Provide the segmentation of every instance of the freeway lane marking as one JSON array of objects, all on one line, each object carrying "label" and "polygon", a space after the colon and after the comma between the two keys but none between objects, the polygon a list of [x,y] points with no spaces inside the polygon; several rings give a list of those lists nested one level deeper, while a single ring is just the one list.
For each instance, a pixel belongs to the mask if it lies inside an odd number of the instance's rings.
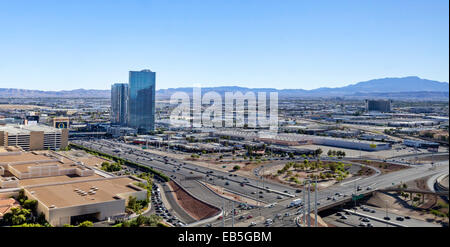
[{"label": "freeway lane marking", "polygon": [[339,184],[342,186],[346,184],[354,182],[361,179],[361,177],[356,179],[349,181]]}]

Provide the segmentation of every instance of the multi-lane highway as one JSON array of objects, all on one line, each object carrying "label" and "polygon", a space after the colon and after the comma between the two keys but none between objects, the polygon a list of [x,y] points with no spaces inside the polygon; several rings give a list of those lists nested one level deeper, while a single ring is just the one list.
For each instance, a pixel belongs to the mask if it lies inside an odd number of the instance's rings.
[{"label": "multi-lane highway", "polygon": [[[203,201],[220,208],[224,205],[227,212],[231,210],[231,201],[221,197],[201,185],[195,180],[190,180],[191,177],[201,177],[203,181],[223,187],[231,191],[265,203],[265,207],[258,207],[254,209],[240,211],[234,218],[234,225],[253,220],[257,227],[263,225],[265,220],[269,219],[273,220],[272,226],[296,226],[294,219],[297,217],[298,208],[287,208],[288,204],[295,198],[303,198],[303,193],[296,193],[296,189],[283,185],[265,181],[263,186],[262,181],[237,175],[200,166],[184,161],[158,155],[142,150],[135,146],[109,140],[96,140],[86,141],[78,140],[73,142],[102,152],[118,156],[122,158],[155,168],[162,171],[178,183],[185,189]],[[364,193],[424,177],[448,171],[448,161],[433,165],[421,165],[386,174],[376,173],[369,177],[351,179],[356,182],[349,181],[318,191],[317,198],[319,208],[327,206],[349,198],[355,191],[356,185],[361,186]],[[220,220],[202,225],[223,226],[231,226],[233,222],[229,213],[224,221]],[[314,192],[310,194],[312,204],[314,201]],[[346,196],[336,196],[336,192]],[[312,212],[315,206],[311,205]],[[266,206],[277,203],[270,207]],[[266,191],[268,187],[271,192]]]}]

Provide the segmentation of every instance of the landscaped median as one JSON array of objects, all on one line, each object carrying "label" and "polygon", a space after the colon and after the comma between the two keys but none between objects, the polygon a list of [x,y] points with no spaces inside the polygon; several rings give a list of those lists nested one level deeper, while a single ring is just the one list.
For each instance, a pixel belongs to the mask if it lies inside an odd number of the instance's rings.
[{"label": "landscaped median", "polygon": [[171,180],[170,179],[169,177],[163,173],[152,168],[139,164],[135,162],[129,161],[119,157],[105,153],[90,149],[81,145],[70,143],[69,146],[72,147],[83,150],[91,154],[104,157],[108,159],[114,160],[116,162],[120,162],[125,165],[135,167],[151,173],[156,175],[163,179],[163,180],[167,182]]}]

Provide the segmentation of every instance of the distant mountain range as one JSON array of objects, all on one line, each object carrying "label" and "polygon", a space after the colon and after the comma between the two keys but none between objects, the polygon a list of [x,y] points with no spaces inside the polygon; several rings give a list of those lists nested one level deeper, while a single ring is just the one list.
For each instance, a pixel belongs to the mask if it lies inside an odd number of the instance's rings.
[{"label": "distant mountain range", "polygon": [[[449,85],[448,82],[442,82],[424,79],[414,76],[399,78],[389,78],[377,79],[361,82],[343,87],[331,88],[324,87],[311,90],[297,89],[282,89],[280,90],[272,88],[250,88],[233,86],[207,87],[202,88],[202,93],[214,91],[222,95],[226,92],[234,92],[239,91],[245,94],[250,91],[255,92],[278,92],[279,97],[304,97],[308,98],[323,97],[368,98],[366,97],[383,98],[426,99],[431,99],[448,100]],[[110,98],[110,90],[91,90],[81,89],[62,91],[46,91],[18,89],[8,89],[0,88],[0,98],[28,98],[49,97],[72,98]],[[157,98],[161,99],[168,98],[175,92],[185,92],[192,95],[192,87],[185,87],[181,88],[173,88],[157,90]]]},{"label": "distant mountain range", "polygon": [[27,90],[28,89],[1,88],[0,88],[0,98],[107,98],[111,97],[110,90],[83,89],[82,89],[55,91]]}]

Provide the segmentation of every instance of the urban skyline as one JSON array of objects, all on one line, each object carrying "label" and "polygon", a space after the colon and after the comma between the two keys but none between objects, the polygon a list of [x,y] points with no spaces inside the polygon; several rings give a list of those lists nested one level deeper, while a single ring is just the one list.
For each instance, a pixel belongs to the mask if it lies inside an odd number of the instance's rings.
[{"label": "urban skyline", "polygon": [[[402,246],[416,227],[429,228],[428,242],[442,239],[449,226],[449,54],[449,2],[441,0],[317,1],[299,0],[171,0],[80,0],[0,1],[0,28],[5,35],[0,40],[0,233],[7,239],[13,239],[10,233],[24,234],[21,229],[33,226],[36,243],[45,244],[42,233],[60,231],[58,227],[67,227],[68,240],[86,241],[93,233],[105,245],[107,240],[139,239],[166,246],[278,246],[280,240],[290,241],[286,246],[312,240],[321,245],[334,245],[347,239],[353,243],[372,241],[376,232],[368,229],[363,236],[356,228],[385,228],[394,235],[377,238],[381,242],[397,238]],[[112,230],[79,230],[83,227],[98,227]],[[319,237],[304,232],[313,226]],[[338,232],[338,237],[329,237],[330,232]],[[395,233],[401,227],[405,237]]]}]

